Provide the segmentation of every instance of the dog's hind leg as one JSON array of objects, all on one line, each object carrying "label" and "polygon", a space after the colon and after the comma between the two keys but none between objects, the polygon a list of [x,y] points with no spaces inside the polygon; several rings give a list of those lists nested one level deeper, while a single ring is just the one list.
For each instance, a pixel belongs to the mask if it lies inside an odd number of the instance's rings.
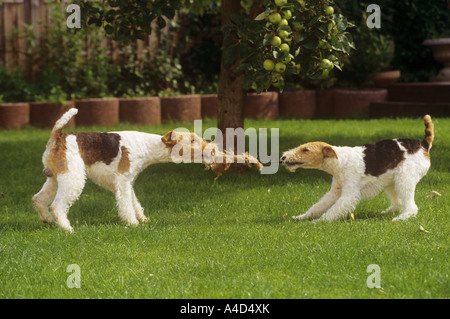
[{"label": "dog's hind leg", "polygon": [[85,178],[84,174],[76,174],[71,172],[69,173],[65,173],[57,176],[57,182],[58,184],[56,196],[50,207],[53,216],[57,225],[62,229],[67,231],[72,232],[73,230],[67,217],[68,212],[72,204],[77,200],[81,193],[84,187],[85,183]]},{"label": "dog's hind leg", "polygon": [[57,182],[55,177],[48,177],[42,188],[38,193],[33,196],[32,200],[35,208],[39,214],[41,219],[45,223],[49,223],[49,224],[53,223],[53,219],[48,210],[48,207],[55,197],[57,190]]},{"label": "dog's hind leg", "polygon": [[133,206],[137,220],[141,222],[145,222],[149,219],[144,215],[144,210],[137,198],[133,188],[132,189],[132,196]]},{"label": "dog's hind leg", "polygon": [[116,186],[115,194],[117,205],[119,215],[120,219],[128,225],[135,225],[139,224],[138,218],[137,220],[133,200],[133,195],[134,191],[130,182],[126,177],[118,176],[116,182]]},{"label": "dog's hind leg", "polygon": [[399,198],[398,197],[396,192],[395,191],[395,187],[393,184],[385,189],[385,193],[386,193],[390,200],[390,206],[386,210],[381,213],[383,214],[385,213],[399,211],[401,207],[401,203]]},{"label": "dog's hind leg", "polygon": [[400,183],[396,185],[396,192],[401,201],[401,214],[394,218],[393,221],[404,220],[417,215],[418,209],[417,205],[415,203],[414,196],[416,184]]}]

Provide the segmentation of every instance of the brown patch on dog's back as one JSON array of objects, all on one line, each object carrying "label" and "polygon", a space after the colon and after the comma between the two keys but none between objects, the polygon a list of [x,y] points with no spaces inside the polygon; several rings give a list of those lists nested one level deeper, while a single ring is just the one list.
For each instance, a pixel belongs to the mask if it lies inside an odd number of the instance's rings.
[{"label": "brown patch on dog's back", "polygon": [[395,140],[384,140],[379,142],[370,144],[363,145],[365,148],[363,152],[364,153],[365,173],[367,175],[378,176],[386,172],[387,170],[395,168],[404,158],[404,152],[400,148],[398,144]]},{"label": "brown patch on dog's back", "polygon": [[100,133],[83,132],[79,133],[70,133],[76,136],[76,140],[78,144],[81,156],[86,166],[90,166],[97,162],[103,162],[108,166],[119,153],[120,139],[120,135],[115,133]]},{"label": "brown patch on dog's back", "polygon": [[398,142],[404,147],[405,147],[408,153],[409,154],[413,154],[417,152],[418,150],[422,148],[421,142],[417,140],[409,139],[397,139]]},{"label": "brown patch on dog's back", "polygon": [[129,170],[130,166],[129,153],[128,149],[124,146],[121,147],[122,155],[120,161],[118,165],[118,172],[119,174],[123,174]]}]

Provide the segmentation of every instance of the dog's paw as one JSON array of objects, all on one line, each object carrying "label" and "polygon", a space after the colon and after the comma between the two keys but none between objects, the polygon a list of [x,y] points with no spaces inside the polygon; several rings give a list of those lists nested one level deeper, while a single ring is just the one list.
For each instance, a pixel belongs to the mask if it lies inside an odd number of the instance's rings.
[{"label": "dog's paw", "polygon": [[398,216],[392,219],[392,221],[401,221],[406,220],[412,217],[414,217],[417,215],[413,214],[407,214],[403,213]]},{"label": "dog's paw", "polygon": [[149,221],[149,218],[145,216],[144,216],[139,219],[138,220],[143,223],[145,223]]},{"label": "dog's paw", "polygon": [[44,218],[41,217],[42,222],[45,224],[46,224],[50,225],[54,223],[54,221],[49,215],[48,217],[44,217]]},{"label": "dog's paw", "polygon": [[299,220],[299,221],[308,219],[308,216],[305,214],[301,214],[303,215],[293,216],[292,215],[292,219],[295,220]]}]

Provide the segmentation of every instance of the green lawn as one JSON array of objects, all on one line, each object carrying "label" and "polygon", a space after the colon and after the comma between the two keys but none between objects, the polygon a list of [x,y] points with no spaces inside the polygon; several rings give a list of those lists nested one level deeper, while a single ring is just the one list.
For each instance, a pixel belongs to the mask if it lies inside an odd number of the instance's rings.
[{"label": "green lawn", "polygon": [[[0,131],[0,298],[362,298],[449,298],[450,294],[448,273],[450,185],[450,119],[435,118],[436,138],[431,151],[432,167],[416,189],[416,202],[419,208],[418,216],[407,221],[391,222],[395,214],[379,215],[389,204],[385,194],[360,204],[355,211],[356,219],[329,223],[293,222],[290,217],[304,212],[329,189],[331,176],[315,170],[300,170],[292,174],[281,167],[275,175],[261,175],[254,171],[241,175],[227,173],[216,181],[212,172],[204,170],[201,164],[160,164],[148,167],[137,180],[135,190],[151,222],[135,227],[125,227],[118,219],[113,194],[88,183],[80,199],[71,209],[69,217],[75,232],[71,234],[60,231],[55,227],[42,224],[31,203],[31,197],[42,187],[43,181],[41,157],[50,131],[31,128],[18,131]],[[335,145],[357,145],[395,137],[423,138],[424,127],[421,119],[386,120],[310,120],[246,121],[246,127],[280,128],[280,153],[307,141],[323,140]],[[182,124],[176,124],[151,127],[122,124],[118,126],[90,128],[97,131],[122,130],[138,130],[162,134]],[[381,288],[368,288],[365,281],[373,274],[366,269],[371,263],[380,267]],[[72,272],[67,272],[67,267],[73,264],[80,266],[80,289],[70,288],[65,284]],[[203,129],[216,125],[214,120],[203,122]],[[442,193],[441,197],[427,198],[433,190]],[[429,232],[419,232],[420,225]],[[182,125],[192,130],[194,125]]]}]

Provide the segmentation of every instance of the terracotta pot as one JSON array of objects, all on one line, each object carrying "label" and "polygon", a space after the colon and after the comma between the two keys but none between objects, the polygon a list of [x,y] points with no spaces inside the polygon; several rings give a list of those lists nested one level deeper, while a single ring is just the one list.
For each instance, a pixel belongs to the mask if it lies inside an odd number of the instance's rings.
[{"label": "terracotta pot", "polygon": [[245,117],[253,119],[262,119],[260,118],[268,119],[272,119],[277,117],[279,113],[278,96],[278,92],[264,92],[259,94],[253,93],[248,93],[245,99]]},{"label": "terracotta pot", "polygon": [[301,91],[296,91],[284,92],[279,95],[279,112],[281,116],[287,116],[292,117],[298,119],[303,119],[310,118],[314,116],[316,111],[316,91],[312,90],[303,90]]},{"label": "terracotta pot", "polygon": [[388,92],[386,89],[353,90],[349,89],[336,89],[334,93],[335,115],[343,117],[358,114],[367,115],[369,114],[370,106],[371,102],[383,102],[387,100]]},{"label": "terracotta pot", "polygon": [[[74,101],[68,101],[63,104],[51,102],[34,102],[30,103],[30,124],[42,128],[52,128],[56,122],[65,112],[74,107]],[[65,127],[75,127],[75,117],[73,117],[67,124]]]},{"label": "terracotta pot", "polygon": [[201,98],[202,110],[202,118],[216,118],[217,116],[218,99],[218,95],[216,94],[211,94],[207,95],[203,95]]},{"label": "terracotta pot", "polygon": [[450,38],[443,38],[439,39],[428,39],[424,41],[424,45],[430,46],[433,50],[433,55],[435,60],[440,62],[444,64],[444,68],[439,72],[437,76],[431,79],[431,81],[442,82],[450,82]]},{"label": "terracotta pot", "polygon": [[383,71],[376,75],[373,80],[374,82],[375,87],[382,88],[386,88],[395,83],[398,82],[401,76],[401,71],[399,70],[391,70],[389,71]]},{"label": "terracotta pot", "polygon": [[6,129],[13,129],[20,128],[28,124],[29,124],[30,107],[28,103],[8,103],[4,104],[0,104],[0,127]]},{"label": "terracotta pot", "polygon": [[201,95],[182,95],[184,96],[179,96],[161,97],[161,117],[163,122],[171,120],[178,122],[189,122],[193,121],[197,119],[201,119],[202,115],[201,110]]},{"label": "terracotta pot", "polygon": [[317,90],[316,93],[316,114],[320,117],[331,117],[335,116],[334,90],[335,89],[325,89],[323,90]]},{"label": "terracotta pot", "polygon": [[76,117],[76,122],[77,126],[84,126],[99,125],[106,126],[115,125],[119,123],[119,100],[116,98],[94,98],[92,99],[81,99],[75,101],[75,105],[79,111]]},{"label": "terracotta pot", "polygon": [[137,124],[150,125],[157,125],[161,123],[161,102],[159,97],[143,97],[141,98],[125,98],[119,99],[120,114],[119,115],[121,122],[125,122]]}]

